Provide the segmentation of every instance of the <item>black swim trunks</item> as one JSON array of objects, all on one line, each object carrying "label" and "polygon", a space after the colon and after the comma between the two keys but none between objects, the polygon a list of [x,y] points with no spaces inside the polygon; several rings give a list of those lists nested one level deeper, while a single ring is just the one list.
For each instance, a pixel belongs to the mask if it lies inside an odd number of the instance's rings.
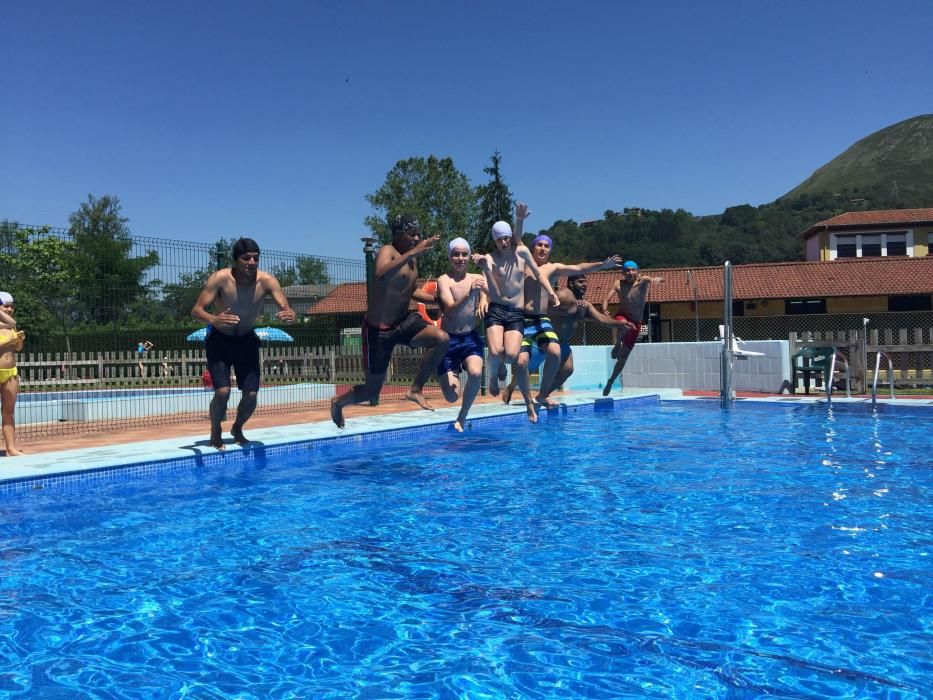
[{"label": "black swim trunks", "polygon": [[524,315],[523,310],[496,303],[489,303],[487,311],[484,320],[484,324],[486,329],[497,325],[502,326],[505,332],[513,330],[524,331]]},{"label": "black swim trunks", "polygon": [[397,324],[389,326],[372,326],[365,319],[362,328],[363,357],[366,370],[372,374],[383,374],[387,371],[391,358],[392,352],[397,344],[402,344],[410,347],[412,339],[429,324],[417,312],[412,312]]},{"label": "black swim trunks", "polygon": [[231,367],[235,369],[238,388],[243,392],[259,391],[260,383],[259,339],[253,331],[240,336],[230,336],[220,332],[213,328],[209,328],[205,342],[208,368],[214,388],[229,387],[231,383],[230,378]]}]

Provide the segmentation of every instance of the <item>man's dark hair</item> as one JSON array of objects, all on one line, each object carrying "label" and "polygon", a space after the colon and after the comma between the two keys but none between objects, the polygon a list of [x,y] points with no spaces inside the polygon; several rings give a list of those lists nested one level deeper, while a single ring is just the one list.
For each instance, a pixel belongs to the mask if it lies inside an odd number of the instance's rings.
[{"label": "man's dark hair", "polygon": [[234,243],[232,251],[232,256],[235,261],[243,255],[247,253],[253,253],[260,254],[260,249],[257,243],[251,238],[242,237]]},{"label": "man's dark hair", "polygon": [[586,275],[584,274],[575,274],[574,275],[570,275],[567,279],[568,283],[573,282],[580,279],[585,279]]}]

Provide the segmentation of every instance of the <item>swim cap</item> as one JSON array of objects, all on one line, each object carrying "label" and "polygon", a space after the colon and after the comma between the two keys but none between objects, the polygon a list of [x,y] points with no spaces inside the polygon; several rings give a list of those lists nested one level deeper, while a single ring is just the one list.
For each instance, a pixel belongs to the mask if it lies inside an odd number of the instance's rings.
[{"label": "swim cap", "polygon": [[253,239],[242,237],[234,243],[232,251],[232,256],[234,260],[238,260],[243,255],[247,253],[253,253],[260,254],[260,249],[257,243]]},{"label": "swim cap", "polygon": [[539,234],[532,242],[532,248],[540,241],[546,242],[551,250],[553,249],[553,243],[552,239],[548,236],[544,234]]},{"label": "swim cap", "polygon": [[393,237],[413,229],[420,231],[420,224],[416,217],[409,215],[404,215],[400,214],[395,217],[391,225],[391,230]]},{"label": "swim cap", "polygon": [[14,302],[12,295],[5,291],[0,291],[0,305],[13,304]]},{"label": "swim cap", "polygon": [[471,252],[470,245],[465,239],[461,237],[457,237],[449,242],[448,247],[448,258],[453,254],[455,248],[465,248],[468,254]]},{"label": "swim cap", "polygon": [[510,225],[504,221],[498,221],[492,226],[491,235],[496,241],[503,238],[510,238],[512,235],[512,230]]},{"label": "swim cap", "polygon": [[631,269],[638,270],[638,265],[635,261],[630,260],[623,262],[623,270]]}]

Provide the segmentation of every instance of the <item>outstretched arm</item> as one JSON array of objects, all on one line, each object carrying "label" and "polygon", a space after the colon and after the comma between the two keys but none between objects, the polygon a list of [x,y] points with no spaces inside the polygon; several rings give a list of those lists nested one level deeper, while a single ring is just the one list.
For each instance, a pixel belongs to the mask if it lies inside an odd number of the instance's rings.
[{"label": "outstretched arm", "polygon": [[618,268],[622,265],[622,260],[620,256],[616,255],[608,258],[603,261],[597,262],[581,263],[572,265],[559,263],[551,263],[552,267],[552,274],[556,274],[556,276],[564,276],[576,274],[586,274],[592,272],[609,270]]},{"label": "outstretched arm", "polygon": [[401,254],[392,246],[384,246],[380,249],[375,261],[375,276],[380,279],[395,272],[410,260],[421,256],[428,252],[439,240],[439,235],[422,240],[406,252]]},{"label": "outstretched arm", "polygon": [[612,318],[596,309],[594,305],[589,302],[585,301],[586,316],[602,324],[615,327],[635,328],[635,324],[627,320],[617,320]]}]

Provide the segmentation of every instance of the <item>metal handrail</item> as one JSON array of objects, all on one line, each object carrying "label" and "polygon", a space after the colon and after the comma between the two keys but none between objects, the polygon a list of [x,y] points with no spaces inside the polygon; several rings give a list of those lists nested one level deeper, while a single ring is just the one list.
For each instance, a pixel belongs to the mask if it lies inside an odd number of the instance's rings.
[{"label": "metal handrail", "polygon": [[830,363],[828,375],[826,379],[827,403],[831,403],[835,368],[837,356],[841,358],[844,364],[845,370],[845,374],[846,392],[847,398],[851,398],[851,381],[849,364],[846,358],[834,350]]},{"label": "metal handrail", "polygon": [[884,356],[888,364],[888,377],[890,388],[890,398],[895,400],[895,393],[893,371],[893,363],[890,356],[882,351],[878,350],[876,354],[876,358],[874,372],[872,387],[872,400],[873,406],[876,402],[877,392],[877,386],[879,374],[881,357]]}]

